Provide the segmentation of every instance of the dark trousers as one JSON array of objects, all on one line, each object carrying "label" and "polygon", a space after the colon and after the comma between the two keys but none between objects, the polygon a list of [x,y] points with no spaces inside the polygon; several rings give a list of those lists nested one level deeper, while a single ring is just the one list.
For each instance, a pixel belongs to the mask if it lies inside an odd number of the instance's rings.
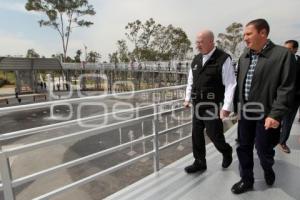
[{"label": "dark trousers", "polygon": [[206,162],[206,150],[205,145],[204,128],[206,128],[206,133],[217,149],[220,152],[224,155],[230,154],[232,153],[232,149],[230,145],[229,144],[225,142],[225,138],[223,132],[223,124],[218,114],[214,119],[203,119],[210,116],[209,112],[214,112],[213,109],[199,109],[198,112],[198,117],[195,110],[194,113],[192,127],[192,134],[193,154],[195,159],[200,161],[202,162]]},{"label": "dark trousers", "polygon": [[287,141],[289,137],[290,133],[295,117],[297,113],[300,102],[298,100],[293,106],[290,111],[290,112],[285,115],[282,121],[282,130],[280,138],[280,144],[286,144]]},{"label": "dark trousers", "polygon": [[[264,126],[265,118],[256,120],[252,120],[248,118],[246,119],[244,115],[241,115],[241,119],[238,121],[239,145],[237,148],[237,153],[240,165],[240,175],[243,181],[254,184],[253,165],[254,167],[253,154],[254,143],[256,148],[260,163],[262,167],[265,172],[271,170],[274,163],[274,156],[275,154],[274,147],[278,144],[280,135],[280,127],[274,129],[270,129],[266,130]],[[246,113],[246,116],[251,117],[258,117],[258,115],[251,113]]]}]

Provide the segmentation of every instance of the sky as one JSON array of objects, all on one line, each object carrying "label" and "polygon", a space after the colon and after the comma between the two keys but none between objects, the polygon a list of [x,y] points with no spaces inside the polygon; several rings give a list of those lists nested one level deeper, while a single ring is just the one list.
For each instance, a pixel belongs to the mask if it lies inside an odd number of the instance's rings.
[{"label": "sky", "polygon": [[[93,5],[96,12],[95,16],[88,18],[95,24],[89,28],[78,28],[73,31],[71,35],[68,56],[74,57],[76,50],[81,49],[84,53],[84,46],[87,46],[87,51],[98,51],[102,56],[102,61],[108,61],[108,54],[114,52],[117,48],[116,41],[122,39],[126,39],[125,32],[125,27],[127,23],[137,20],[145,21],[152,17],[156,22],[166,26],[170,24],[176,27],[180,27],[186,32],[194,47],[195,36],[200,30],[207,29],[212,30],[215,34],[224,33],[226,28],[233,22],[237,22],[245,24],[251,20],[258,18],[265,18],[269,23],[271,31],[269,36],[272,41],[281,45],[288,39],[295,39],[300,43],[300,17],[299,12],[300,4],[300,0],[253,0],[249,1],[241,0],[225,0],[227,1],[215,0],[206,1],[200,0],[89,0],[89,3]],[[58,32],[48,27],[39,27],[38,20],[47,18],[41,13],[26,11],[25,6],[26,0],[0,0],[0,56],[13,55],[25,56],[28,49],[32,48],[41,55],[47,57],[62,52],[62,47]]]}]

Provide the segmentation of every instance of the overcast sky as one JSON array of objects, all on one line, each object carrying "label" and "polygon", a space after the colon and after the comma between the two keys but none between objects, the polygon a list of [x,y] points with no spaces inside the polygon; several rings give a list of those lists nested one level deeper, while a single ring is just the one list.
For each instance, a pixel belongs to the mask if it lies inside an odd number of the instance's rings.
[{"label": "overcast sky", "polygon": [[[125,39],[125,27],[127,23],[139,19],[144,21],[152,17],[157,22],[163,25],[167,25],[171,24],[177,27],[181,27],[188,35],[190,40],[194,43],[196,33],[202,29],[211,29],[216,35],[221,32],[225,32],[225,28],[233,22],[239,22],[244,24],[253,19],[260,18],[265,18],[269,23],[271,28],[270,37],[276,44],[281,44],[288,39],[293,39],[300,40],[300,17],[299,12],[300,4],[300,0],[253,0],[249,1],[241,0],[228,0],[224,1],[216,0],[205,1],[201,0],[90,0],[89,2],[93,5],[97,14],[90,19],[95,23],[91,28],[79,28],[73,31],[69,48],[68,55],[73,57],[77,49],[84,49],[84,45],[88,46],[88,51],[93,50],[100,52],[103,57],[102,61],[107,60],[107,54],[116,50],[116,41],[120,39]],[[62,48],[58,33],[52,29],[47,27],[40,28],[37,21],[45,17],[41,14],[26,11],[24,7],[26,0],[0,0],[0,56],[11,55],[25,55],[28,48],[33,48],[41,55],[48,57],[56,53],[62,52]]]}]

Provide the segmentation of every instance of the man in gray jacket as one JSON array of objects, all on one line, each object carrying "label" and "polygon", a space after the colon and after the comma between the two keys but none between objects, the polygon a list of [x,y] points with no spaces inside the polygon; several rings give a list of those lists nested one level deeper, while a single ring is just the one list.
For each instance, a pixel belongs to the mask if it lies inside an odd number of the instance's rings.
[{"label": "man in gray jacket", "polygon": [[241,108],[238,130],[239,136],[239,144],[237,151],[241,180],[232,186],[231,191],[235,194],[243,193],[253,188],[254,181],[253,168],[254,164],[253,157],[253,149],[255,144],[260,162],[264,172],[264,177],[267,185],[272,186],[275,180],[275,173],[272,167],[274,163],[274,156],[275,154],[274,147],[278,144],[280,135],[280,123],[282,118],[291,106],[294,96],[295,72],[295,68],[291,53],[285,48],[274,44],[268,38],[269,30],[269,26],[266,20],[262,19],[256,19],[248,23],[244,30],[244,40],[248,48],[240,57],[238,65],[237,84],[235,102],[236,107]]}]

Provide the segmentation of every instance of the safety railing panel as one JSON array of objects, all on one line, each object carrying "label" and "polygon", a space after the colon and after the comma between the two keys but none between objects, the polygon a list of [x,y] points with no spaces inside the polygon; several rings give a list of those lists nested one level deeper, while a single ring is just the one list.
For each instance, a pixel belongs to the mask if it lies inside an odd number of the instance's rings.
[{"label": "safety railing panel", "polygon": [[[153,168],[156,173],[160,168],[160,151],[168,147],[181,142],[191,136],[183,134],[183,129],[191,125],[190,111],[182,107],[182,99],[170,101],[164,101],[166,97],[167,92],[161,92],[163,89],[149,91],[154,92],[159,91],[160,95],[165,96],[156,103],[150,105],[142,106],[131,109],[126,109],[113,113],[106,113],[96,116],[89,116],[79,120],[87,121],[115,114],[135,113],[132,118],[124,121],[120,120],[103,126],[94,127],[76,131],[76,132],[51,138],[45,138],[41,140],[1,149],[0,156],[2,185],[0,185],[0,191],[3,191],[5,199],[15,199],[14,189],[23,185],[30,184],[39,179],[56,173],[91,161],[125,149],[130,148],[137,144],[142,144],[144,148],[143,153],[138,154],[134,157],[116,164],[98,172],[82,178],[55,189],[49,192],[36,197],[36,199],[48,199],[75,188],[95,180],[100,177],[116,171],[150,156],[153,156]],[[16,177],[12,172],[11,165],[11,158],[15,158],[41,149],[46,149],[58,145],[63,145],[66,143],[82,141],[93,136],[100,136],[111,131],[117,131],[119,134],[119,144],[109,148],[91,153],[62,163],[47,167],[43,169]],[[56,124],[47,125],[39,127],[2,134],[0,140],[2,142],[21,139],[30,136],[38,136],[40,131],[44,129],[50,132],[61,127],[66,127],[79,122],[76,120],[69,120],[71,121],[60,122]],[[127,139],[122,138],[125,129],[131,126],[141,126],[142,135],[134,138],[134,134],[129,131]],[[180,136],[174,140],[168,139],[170,133],[175,133],[173,132],[180,129]],[[151,143],[153,148],[145,150],[145,142]],[[135,114],[144,110],[148,111],[143,115]],[[10,108],[15,113],[18,109],[16,108]],[[36,109],[35,104],[28,108]],[[9,113],[11,112],[8,108],[5,112]],[[165,137],[163,143],[161,137]],[[173,126],[169,125],[173,123]]]}]

